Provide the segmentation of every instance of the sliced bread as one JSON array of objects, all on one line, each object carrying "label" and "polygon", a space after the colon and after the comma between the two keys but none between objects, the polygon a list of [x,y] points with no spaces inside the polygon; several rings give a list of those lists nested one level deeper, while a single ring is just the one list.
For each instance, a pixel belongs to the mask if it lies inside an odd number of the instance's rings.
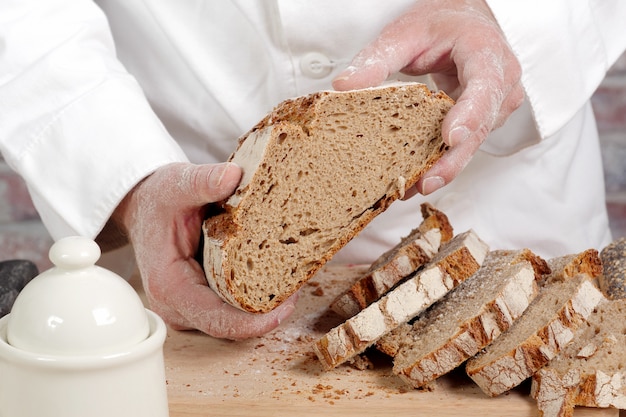
[{"label": "sliced bread", "polygon": [[558,281],[562,281],[566,279],[571,278],[579,274],[585,274],[592,278],[598,278],[602,272],[602,263],[598,251],[594,249],[589,249],[582,252],[549,259],[548,263],[551,273],[542,277],[540,285],[545,285],[550,282]]},{"label": "sliced bread", "polygon": [[600,287],[606,296],[611,299],[622,299],[626,298],[626,238],[622,238],[613,242],[601,250],[600,257],[602,261],[603,269],[602,275],[598,278]]},{"label": "sliced bread", "polygon": [[423,220],[419,227],[413,229],[409,235],[403,238],[399,244],[378,258],[362,276],[345,292],[335,299],[331,305],[331,309],[344,318],[352,317],[364,308],[377,300],[395,285],[432,259],[442,244],[450,240],[453,236],[453,229],[444,213],[436,209],[428,203],[422,203],[421,208]]},{"label": "sliced bread", "polygon": [[227,302],[241,309],[252,312],[268,312],[295,292],[341,248],[395,200],[401,197],[443,154],[447,148],[441,137],[441,122],[454,102],[443,93],[432,93],[426,86],[416,83],[402,83],[376,88],[343,92],[326,91],[285,101],[240,139],[238,147],[229,160],[242,167],[243,177],[234,195],[217,207],[203,224],[205,273],[210,287]]},{"label": "sliced bread", "polygon": [[313,348],[324,368],[331,369],[362,352],[399,325],[406,323],[441,298],[452,289],[475,273],[482,263],[488,251],[488,246],[471,230],[454,237],[444,245],[434,258],[415,274],[378,300],[327,333],[313,344]]},{"label": "sliced bread", "polygon": [[535,271],[528,259],[537,257],[529,249],[515,251],[494,251],[489,253],[479,271],[454,289],[417,319],[415,323],[404,334],[394,331],[381,340],[395,338],[399,348],[394,358],[393,372],[414,388],[420,388],[437,378],[451,371],[476,354],[512,325],[515,320],[521,316],[538,292]]},{"label": "sliced bread", "polygon": [[531,394],[537,401],[541,417],[573,417],[575,406],[626,409],[626,324],[626,299],[602,302],[575,334],[573,342],[567,346],[553,359],[532,376]]},{"label": "sliced bread", "polygon": [[480,353],[466,362],[466,372],[488,396],[496,396],[515,387],[531,376],[551,359],[572,340],[574,333],[601,301],[606,300],[587,274],[580,274],[567,280],[552,282],[542,288],[539,294],[520,318],[506,331]]}]

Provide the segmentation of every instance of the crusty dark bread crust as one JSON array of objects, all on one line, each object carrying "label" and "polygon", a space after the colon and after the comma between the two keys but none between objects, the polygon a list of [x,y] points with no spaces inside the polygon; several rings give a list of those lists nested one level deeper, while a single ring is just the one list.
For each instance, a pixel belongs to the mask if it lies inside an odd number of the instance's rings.
[{"label": "crusty dark bread crust", "polygon": [[600,257],[602,262],[603,270],[602,274],[598,277],[600,288],[607,297],[611,299],[626,299],[626,238],[621,238],[612,242],[601,250]]},{"label": "crusty dark bread crust", "polygon": [[551,273],[543,276],[539,284],[545,286],[552,282],[557,282],[569,279],[579,274],[585,274],[595,280],[602,274],[602,263],[597,249],[588,249],[580,253],[570,254],[554,258],[547,260]]},{"label": "crusty dark bread crust", "polygon": [[[515,251],[491,251],[479,271],[450,292],[430,309],[418,317],[413,326],[400,330],[396,329],[396,333],[388,336],[392,346],[395,345],[393,372],[414,388],[420,388],[457,367],[474,355],[508,329],[517,318],[521,316],[538,292],[536,281],[540,273],[533,268],[533,264],[541,264],[545,265],[545,261],[527,249]],[[385,343],[381,340],[379,346],[385,348]]]},{"label": "crusty dark bread crust", "polygon": [[441,157],[447,148],[441,137],[441,121],[454,102],[442,93],[432,93],[423,84],[409,83],[378,88],[346,92],[321,92],[282,103],[241,139],[237,150],[229,159],[241,166],[244,172],[241,184],[232,197],[221,205],[219,214],[209,217],[204,223],[204,268],[210,287],[227,302],[241,309],[252,312],[269,312],[291,295],[375,217],[401,196]]},{"label": "crusty dark bread crust", "polygon": [[623,320],[626,315],[626,298],[601,303],[584,324],[577,330],[572,343],[565,347],[555,358],[532,376],[531,396],[536,399],[541,417],[574,417],[574,406],[606,408],[610,407],[626,409],[626,355],[624,351],[626,344],[626,325]]},{"label": "crusty dark bread crust", "polygon": [[531,376],[547,363],[572,340],[573,334],[587,319],[597,305],[605,298],[592,282],[591,278],[585,274],[579,274],[567,280],[551,282],[544,288],[518,320],[504,333],[480,353],[466,362],[466,372],[488,396],[496,396],[515,387]]},{"label": "crusty dark bread crust", "polygon": [[349,289],[335,299],[331,305],[331,309],[341,316],[348,318],[353,316],[372,303],[376,301],[395,285],[431,260],[442,244],[448,242],[453,236],[453,229],[446,215],[428,203],[422,203],[421,208],[423,219],[422,223],[405,237],[394,247],[379,257],[362,276],[357,279]]},{"label": "crusty dark bread crust", "polygon": [[444,244],[435,257],[420,270],[379,299],[362,310],[358,314],[332,329],[314,343],[313,348],[324,368],[331,369],[361,353],[397,327],[409,321],[478,271],[488,251],[488,247],[473,231],[469,230],[456,236]]}]

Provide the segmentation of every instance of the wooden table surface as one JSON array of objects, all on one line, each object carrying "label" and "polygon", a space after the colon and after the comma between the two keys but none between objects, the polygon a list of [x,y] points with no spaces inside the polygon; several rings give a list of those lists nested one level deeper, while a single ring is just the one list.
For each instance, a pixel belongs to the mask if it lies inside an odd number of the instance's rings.
[{"label": "wooden table surface", "polygon": [[[198,332],[184,332],[169,330],[164,349],[170,417],[209,416],[304,416],[309,415],[340,416],[372,415],[413,416],[534,416],[538,415],[535,403],[528,395],[529,383],[497,398],[488,398],[461,370],[439,379],[429,391],[411,389],[391,372],[391,362],[381,354],[370,355],[374,368],[362,369],[349,365],[343,365],[332,371],[323,370],[311,348],[311,343],[341,320],[327,308],[330,303],[362,267],[335,266],[325,268],[302,289],[297,310],[290,319],[266,336],[240,342],[215,339]],[[575,417],[619,417],[619,410],[576,408]]]}]

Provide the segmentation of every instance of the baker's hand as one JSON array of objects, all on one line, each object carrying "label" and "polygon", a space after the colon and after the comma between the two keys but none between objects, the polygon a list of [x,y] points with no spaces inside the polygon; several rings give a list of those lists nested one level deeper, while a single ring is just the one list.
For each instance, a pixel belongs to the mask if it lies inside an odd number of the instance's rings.
[{"label": "baker's hand", "polygon": [[484,0],[419,0],[408,12],[385,27],[380,36],[358,54],[347,69],[334,80],[333,85],[336,90],[344,90],[369,87],[379,85],[389,76],[399,71],[409,75],[431,74],[437,86],[457,101],[444,120],[442,128],[443,139],[451,147],[450,151],[433,166],[417,184],[417,191],[428,194],[442,187],[456,177],[467,164],[491,130],[502,125],[511,113],[523,103],[524,93],[520,82],[521,67]]},{"label": "baker's hand", "polygon": [[206,204],[224,199],[233,193],[240,180],[241,170],[235,164],[195,165],[184,162],[161,167],[136,186],[125,198],[114,213],[113,220],[123,228],[132,243],[145,291],[151,308],[175,329],[197,329],[217,338],[240,339],[261,335],[276,327],[294,311],[295,295],[268,314],[252,314],[241,311],[225,303],[208,287],[202,267],[194,258],[198,249]]}]

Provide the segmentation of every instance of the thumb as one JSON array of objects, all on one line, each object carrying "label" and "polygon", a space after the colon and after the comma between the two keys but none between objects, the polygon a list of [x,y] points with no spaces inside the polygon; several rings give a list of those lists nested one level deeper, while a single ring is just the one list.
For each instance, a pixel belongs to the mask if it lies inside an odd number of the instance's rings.
[{"label": "thumb", "polygon": [[241,179],[242,173],[240,168],[236,164],[229,162],[217,164],[191,165],[186,166],[181,173],[180,184],[180,192],[188,196],[188,200],[199,205],[220,201],[232,195]]}]

